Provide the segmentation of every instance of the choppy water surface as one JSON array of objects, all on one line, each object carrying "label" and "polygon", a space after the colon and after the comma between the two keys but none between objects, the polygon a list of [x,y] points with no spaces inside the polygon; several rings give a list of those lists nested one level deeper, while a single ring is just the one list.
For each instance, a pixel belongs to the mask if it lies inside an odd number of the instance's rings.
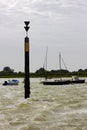
[{"label": "choppy water surface", "polygon": [[[41,80],[37,79],[31,79],[31,97],[27,99],[24,99],[24,84],[22,83],[22,79],[18,79],[20,80],[20,84],[17,86],[3,86],[0,83],[0,130],[87,130],[87,84],[68,85],[60,86],[44,86],[38,82]],[[1,83],[5,80],[3,79],[1,79]]]}]

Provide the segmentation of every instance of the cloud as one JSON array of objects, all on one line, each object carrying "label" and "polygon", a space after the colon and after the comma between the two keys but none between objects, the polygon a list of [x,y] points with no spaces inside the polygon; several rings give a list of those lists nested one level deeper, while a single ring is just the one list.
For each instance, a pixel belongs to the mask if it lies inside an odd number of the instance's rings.
[{"label": "cloud", "polygon": [[85,0],[81,1],[75,0],[77,1],[73,0],[69,1],[71,0],[58,0],[60,1],[54,0],[55,1],[51,0],[31,0],[33,1],[29,0],[24,1],[26,0],[7,0],[5,1],[0,1],[0,7],[4,8],[5,10],[9,9],[8,10],[12,9],[17,10],[15,9],[20,10],[21,10],[25,12],[26,9],[28,13],[29,11],[28,9],[32,10],[30,11],[32,12],[36,10],[39,11],[48,11],[52,12],[53,10],[58,11],[58,8],[65,8],[72,7],[74,8],[78,7],[82,7],[81,8],[86,6],[87,4],[87,2]]},{"label": "cloud", "polygon": [[26,17],[24,16],[28,15],[33,18],[40,17],[55,17],[53,16],[57,17],[65,15],[70,15],[70,14],[72,15],[78,13],[78,14],[80,13],[87,12],[87,2],[86,0],[80,1],[82,0],[25,0],[27,1],[23,0],[8,0],[2,1],[0,0],[0,15],[3,20],[4,18],[4,17],[2,18],[3,15],[6,16],[6,20],[8,16],[9,19],[9,16],[14,18],[14,19],[20,16],[22,17]]},{"label": "cloud", "polygon": [[[0,0],[0,23],[1,27],[14,28],[13,24],[14,25],[19,25],[20,27],[20,23],[25,20],[30,19],[34,24],[34,21],[41,20],[41,19],[47,22],[51,21],[55,20],[54,21],[58,20],[58,23],[61,19],[61,23],[64,20],[76,19],[78,18],[79,20],[79,16],[85,17],[87,13],[87,1],[85,0],[81,1],[83,0],[4,0]],[[50,20],[47,20],[48,19]]]},{"label": "cloud", "polygon": [[[56,45],[56,48],[63,48],[64,46],[64,49],[70,51],[74,50],[75,43],[78,48],[83,47],[84,47],[82,44],[86,45],[85,44],[87,40],[86,36],[87,32],[86,23],[87,25],[87,0],[0,0],[0,45],[0,47],[2,42],[3,46],[6,44],[8,46],[21,46],[23,41],[22,41],[25,35],[24,24],[24,20],[29,20],[31,21],[30,26],[30,40],[32,44],[33,47],[30,47],[35,49],[36,46],[42,47],[47,45],[52,46]],[[38,52],[39,54],[39,49]],[[35,51],[34,52],[36,55]]]}]

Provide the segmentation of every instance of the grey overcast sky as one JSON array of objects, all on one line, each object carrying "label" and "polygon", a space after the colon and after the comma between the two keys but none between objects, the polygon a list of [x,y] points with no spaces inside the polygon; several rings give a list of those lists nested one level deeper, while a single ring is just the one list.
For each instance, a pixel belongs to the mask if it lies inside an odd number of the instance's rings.
[{"label": "grey overcast sky", "polygon": [[57,69],[59,69],[58,60],[58,56],[60,51],[67,67],[70,71],[72,71],[80,69],[86,69],[87,67],[87,14],[87,0],[0,0],[0,72],[5,66],[9,66],[16,71],[24,71],[24,36],[25,38],[24,21],[29,19],[30,23],[29,35],[30,43],[30,72],[34,72],[41,67],[43,67],[44,60],[46,52],[46,48],[48,45],[48,70]]}]

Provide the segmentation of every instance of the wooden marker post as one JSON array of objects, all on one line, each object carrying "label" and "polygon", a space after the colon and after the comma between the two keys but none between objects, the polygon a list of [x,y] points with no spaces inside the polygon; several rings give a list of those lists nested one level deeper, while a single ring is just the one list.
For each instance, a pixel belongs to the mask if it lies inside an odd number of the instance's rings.
[{"label": "wooden marker post", "polygon": [[25,92],[25,98],[29,98],[30,96],[30,78],[29,65],[29,44],[28,31],[30,27],[28,27],[28,24],[31,22],[28,21],[26,21],[24,22],[26,26],[24,27],[26,31],[25,44],[25,86],[24,84]]}]

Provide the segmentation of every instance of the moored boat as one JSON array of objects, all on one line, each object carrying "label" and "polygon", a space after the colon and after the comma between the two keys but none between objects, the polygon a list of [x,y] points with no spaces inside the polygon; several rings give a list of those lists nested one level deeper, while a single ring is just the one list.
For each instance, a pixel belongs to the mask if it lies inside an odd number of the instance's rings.
[{"label": "moored boat", "polygon": [[12,80],[4,81],[3,85],[18,85],[19,83],[19,81],[14,79]]},{"label": "moored boat", "polygon": [[75,76],[73,76],[71,81],[70,79],[70,83],[73,84],[85,83],[85,79],[80,79],[79,77]]},{"label": "moored boat", "polygon": [[[70,84],[70,80],[68,79],[69,80],[65,79],[62,79],[61,76],[61,53],[59,53],[59,60],[60,74],[60,79],[56,80],[53,80],[51,81],[47,79],[47,75],[45,75],[45,81],[42,81],[43,85],[66,85]],[[46,69],[47,67],[47,53],[46,55]]]},{"label": "moored boat", "polygon": [[44,81],[42,82],[44,86],[45,85],[66,85],[70,84],[70,80],[56,80],[52,81]]}]

